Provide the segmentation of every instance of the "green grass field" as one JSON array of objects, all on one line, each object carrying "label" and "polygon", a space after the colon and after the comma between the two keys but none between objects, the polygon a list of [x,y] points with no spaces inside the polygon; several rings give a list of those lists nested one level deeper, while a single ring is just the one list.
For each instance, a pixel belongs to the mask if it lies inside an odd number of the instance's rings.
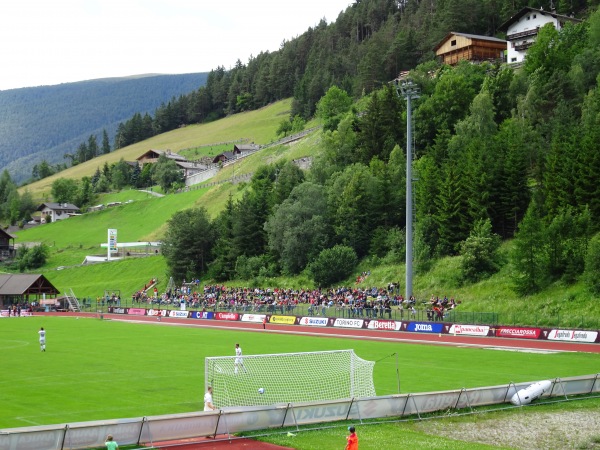
[{"label": "green grass field", "polygon": [[[378,396],[397,393],[396,358],[388,356],[397,352],[399,356],[400,391],[404,393],[466,388],[588,374],[597,372],[600,360],[597,354],[566,353],[542,354],[365,341],[333,338],[282,335],[265,332],[210,330],[153,323],[131,323],[93,318],[51,317],[4,318],[0,322],[0,348],[4,369],[0,375],[0,389],[3,399],[0,415],[0,428],[5,428],[187,412],[201,410],[204,384],[204,357],[209,356],[233,355],[234,342],[240,342],[245,354],[275,353],[353,348],[360,357],[376,361],[374,380]],[[47,331],[47,352],[40,352],[37,332],[42,325]],[[218,392],[214,399],[218,406]]]}]

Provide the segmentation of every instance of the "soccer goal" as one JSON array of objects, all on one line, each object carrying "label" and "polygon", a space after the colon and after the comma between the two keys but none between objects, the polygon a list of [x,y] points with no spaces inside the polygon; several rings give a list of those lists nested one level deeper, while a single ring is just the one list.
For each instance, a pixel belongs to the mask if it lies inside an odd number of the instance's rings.
[{"label": "soccer goal", "polygon": [[330,351],[251,355],[246,355],[240,360],[234,356],[210,357],[205,358],[205,388],[212,385],[215,404],[220,408],[234,406],[269,405],[280,403],[371,397],[376,395],[373,380],[373,370],[375,362],[365,360],[357,356],[352,349]]}]

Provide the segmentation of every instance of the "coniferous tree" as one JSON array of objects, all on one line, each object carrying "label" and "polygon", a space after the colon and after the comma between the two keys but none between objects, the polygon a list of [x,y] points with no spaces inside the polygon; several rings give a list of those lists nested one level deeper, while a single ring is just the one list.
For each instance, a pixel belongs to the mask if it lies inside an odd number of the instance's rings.
[{"label": "coniferous tree", "polygon": [[462,186],[460,178],[461,174],[455,163],[449,162],[443,169],[438,195],[435,200],[436,211],[434,217],[437,228],[438,242],[437,241],[436,252],[440,255],[456,255],[459,249],[458,247],[460,242],[466,239],[470,230],[469,225],[469,217],[464,196],[466,193]]},{"label": "coniferous tree", "polygon": [[214,222],[216,235],[216,239],[214,249],[214,259],[210,265],[210,275],[218,281],[223,281],[228,280],[234,277],[236,260],[239,255],[234,245],[234,231],[235,207],[232,196],[230,193],[225,207]]},{"label": "coniferous tree", "polygon": [[107,129],[103,129],[103,133],[101,151],[102,154],[106,154],[110,153],[111,150],[110,143],[108,134],[106,130]]},{"label": "coniferous tree", "polygon": [[511,262],[514,269],[513,280],[515,291],[521,295],[528,295],[536,293],[547,285],[549,276],[548,276],[546,255],[544,251],[544,239],[545,229],[538,205],[538,202],[534,200],[530,205],[523,219],[519,225],[518,231],[515,237],[513,250],[511,256]]},{"label": "coniferous tree", "polygon": [[585,261],[585,270],[582,278],[589,291],[595,295],[600,295],[600,234],[597,234],[590,240]]},{"label": "coniferous tree", "polygon": [[208,264],[212,259],[212,251],[216,234],[207,212],[204,208],[182,210],[174,214],[167,224],[167,230],[163,239],[161,248],[169,269],[169,274],[178,282],[195,279],[206,273]]},{"label": "coniferous tree", "polygon": [[97,139],[95,135],[90,135],[88,139],[85,160],[83,161],[87,161],[94,158],[99,155],[99,149],[97,143]]}]

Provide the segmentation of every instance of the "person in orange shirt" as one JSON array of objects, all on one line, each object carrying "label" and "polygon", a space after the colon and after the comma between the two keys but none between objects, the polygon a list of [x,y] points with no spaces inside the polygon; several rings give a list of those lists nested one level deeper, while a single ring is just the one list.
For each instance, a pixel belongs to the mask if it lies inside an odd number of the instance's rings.
[{"label": "person in orange shirt", "polygon": [[347,444],[345,448],[345,450],[358,450],[358,437],[355,431],[355,427],[351,426],[347,428],[350,433],[350,435],[346,437],[347,441]]}]

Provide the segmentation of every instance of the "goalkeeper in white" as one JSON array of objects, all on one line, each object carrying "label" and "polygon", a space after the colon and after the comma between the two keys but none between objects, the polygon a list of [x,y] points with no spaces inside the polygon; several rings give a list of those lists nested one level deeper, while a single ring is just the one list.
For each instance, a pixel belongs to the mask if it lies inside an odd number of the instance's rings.
[{"label": "goalkeeper in white", "polygon": [[239,345],[239,343],[235,343],[235,350],[236,356],[234,364],[234,373],[238,375],[238,370],[239,368],[243,369],[244,372],[247,373],[247,371],[243,363],[242,350]]}]

